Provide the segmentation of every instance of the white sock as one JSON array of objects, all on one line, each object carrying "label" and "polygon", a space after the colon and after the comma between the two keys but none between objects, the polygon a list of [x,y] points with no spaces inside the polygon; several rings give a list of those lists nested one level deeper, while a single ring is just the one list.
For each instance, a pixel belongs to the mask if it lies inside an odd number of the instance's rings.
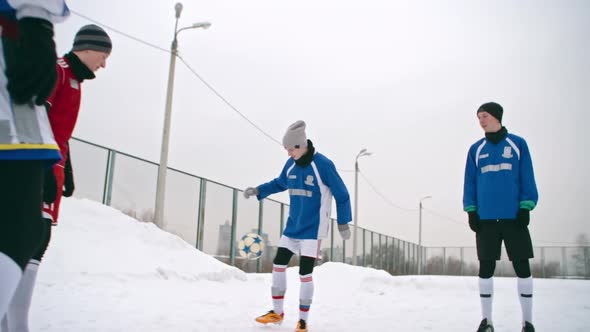
[{"label": "white sock", "polygon": [[480,296],[482,315],[482,319],[487,319],[488,324],[492,325],[492,313],[493,291],[494,290],[493,283],[493,278],[479,278],[479,286]]},{"label": "white sock", "polygon": [[287,265],[277,265],[273,264],[272,279],[272,286],[271,291],[273,302],[273,308],[274,312],[278,314],[283,314],[284,293],[285,295],[287,285],[286,272]]},{"label": "white sock", "polygon": [[6,313],[13,296],[17,288],[22,275],[22,271],[17,263],[8,256],[1,252],[0,253],[0,316],[4,316]]},{"label": "white sock", "polygon": [[532,299],[533,293],[533,280],[532,276],[527,278],[518,278],[517,285],[522,312],[523,322],[523,326],[526,320],[532,324],[532,315],[533,297]]},{"label": "white sock", "polygon": [[312,301],[314,291],[314,287],[312,275],[311,273],[306,275],[300,275],[301,286],[300,289],[300,302],[299,319],[308,320],[309,311]]},{"label": "white sock", "polygon": [[9,329],[7,331],[29,332],[29,312],[36,278],[39,265],[39,261],[32,259],[27,265],[24,273],[20,281],[6,315]]}]

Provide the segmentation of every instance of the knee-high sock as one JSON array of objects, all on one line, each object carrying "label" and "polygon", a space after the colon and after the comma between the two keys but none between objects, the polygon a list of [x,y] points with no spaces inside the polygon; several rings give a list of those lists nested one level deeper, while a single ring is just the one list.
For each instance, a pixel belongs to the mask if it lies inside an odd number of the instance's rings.
[{"label": "knee-high sock", "polygon": [[490,325],[492,322],[492,313],[493,291],[494,290],[493,283],[493,278],[479,278],[479,286],[481,306],[482,314],[482,318],[486,319]]},{"label": "knee-high sock", "polygon": [[0,317],[4,317],[4,316],[8,309],[9,305],[16,290],[18,286],[20,280],[22,276],[22,271],[18,264],[14,260],[8,256],[1,252],[0,253]]},{"label": "knee-high sock", "polygon": [[301,286],[300,287],[300,297],[299,318],[308,321],[309,310],[312,303],[314,288],[312,274],[308,274],[306,275],[300,275]]},{"label": "knee-high sock", "polygon": [[286,271],[287,265],[279,265],[273,264],[272,279],[272,286],[271,290],[273,302],[273,309],[275,313],[279,314],[283,313],[284,293],[285,295],[287,284],[286,275]]},{"label": "knee-high sock", "polygon": [[8,310],[6,315],[8,324],[8,331],[29,332],[29,325],[28,325],[31,302],[38,269],[40,261],[34,260],[30,260],[21,279]]},{"label": "knee-high sock", "polygon": [[532,276],[527,278],[518,278],[517,285],[522,312],[523,322],[523,326],[525,321],[532,323],[533,289],[533,280]]}]

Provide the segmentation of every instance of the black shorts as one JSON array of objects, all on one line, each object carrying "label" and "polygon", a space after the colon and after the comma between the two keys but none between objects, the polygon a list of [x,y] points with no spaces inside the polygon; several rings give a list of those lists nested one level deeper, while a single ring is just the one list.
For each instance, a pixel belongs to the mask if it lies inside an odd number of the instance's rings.
[{"label": "black shorts", "polygon": [[529,259],[534,257],[532,242],[528,228],[521,225],[517,224],[515,220],[505,220],[501,221],[489,220],[484,220],[480,222],[480,229],[476,236],[477,253],[479,260],[500,260],[501,256],[501,245],[503,240],[504,242],[508,256],[511,261],[518,260]]}]

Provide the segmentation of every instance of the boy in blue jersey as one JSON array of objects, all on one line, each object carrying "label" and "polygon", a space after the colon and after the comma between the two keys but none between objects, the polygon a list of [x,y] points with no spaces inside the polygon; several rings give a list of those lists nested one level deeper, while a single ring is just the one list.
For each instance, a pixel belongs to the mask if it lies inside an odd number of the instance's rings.
[{"label": "boy in blue jersey", "polygon": [[323,155],[316,152],[311,140],[307,139],[305,131],[306,125],[304,121],[298,121],[288,127],[282,142],[290,157],[278,177],[257,187],[249,187],[244,192],[245,197],[255,196],[260,200],[272,194],[289,190],[290,204],[289,215],[285,229],[280,239],[276,256],[273,262],[272,287],[273,310],[257,318],[256,321],[263,324],[273,323],[278,324],[283,321],[283,302],[287,284],[286,279],[286,269],[293,254],[300,254],[300,264],[299,271],[301,284],[300,293],[299,319],[295,332],[308,332],[307,322],[314,291],[312,274],[315,263],[320,254],[321,240],[329,235],[332,196],[336,202],[338,228],[343,239],[348,240],[351,234],[348,224],[352,220],[349,194],[333,163]]},{"label": "boy in blue jersey", "polygon": [[59,149],[53,137],[45,108],[42,106],[53,89],[57,74],[55,64],[57,58],[53,36],[53,23],[62,21],[70,14],[64,0],[0,0],[0,32],[2,40],[0,46],[0,127],[0,317],[3,317],[22,277],[27,264],[42,240],[43,234],[43,226],[41,220],[42,193],[45,170],[60,159]]},{"label": "boy in blue jersey", "polygon": [[496,261],[500,259],[502,240],[507,252],[518,278],[517,286],[522,312],[523,332],[534,332],[532,321],[532,304],[533,282],[530,269],[529,259],[533,257],[533,247],[528,227],[530,219],[530,211],[537,205],[538,197],[531,158],[526,141],[522,138],[510,133],[501,124],[503,109],[498,103],[491,102],[481,105],[477,112],[480,125],[485,133],[485,138],[479,140],[470,147],[466,161],[463,203],[464,209],[468,214],[469,226],[476,234],[477,253],[480,265],[479,272],[479,290],[483,317],[477,332],[493,332],[492,316],[493,278]]}]

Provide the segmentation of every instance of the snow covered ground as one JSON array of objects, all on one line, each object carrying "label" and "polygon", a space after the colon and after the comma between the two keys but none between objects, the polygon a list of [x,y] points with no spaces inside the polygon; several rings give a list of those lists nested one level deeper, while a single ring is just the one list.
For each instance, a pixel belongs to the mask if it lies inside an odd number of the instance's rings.
[{"label": "snow covered ground", "polygon": [[[297,268],[289,268],[285,323],[280,326],[263,327],[254,324],[254,317],[271,309],[270,292],[271,274],[246,274],[196,250],[175,236],[161,231],[152,224],[138,222],[113,209],[88,200],[64,199],[60,226],[55,228],[51,245],[40,268],[31,316],[32,331],[101,331],[139,331],[143,332],[168,331],[253,331],[266,332],[293,331],[297,320],[299,283]],[[422,276],[392,276],[382,271],[336,263],[325,263],[314,270],[315,296],[310,313],[310,331],[475,331],[480,319],[480,308],[476,277]],[[590,330],[590,280],[551,280],[535,279],[534,321],[538,331],[569,332]],[[520,310],[516,289],[516,280],[511,278],[495,278],[494,322],[497,332],[520,331]]]}]

